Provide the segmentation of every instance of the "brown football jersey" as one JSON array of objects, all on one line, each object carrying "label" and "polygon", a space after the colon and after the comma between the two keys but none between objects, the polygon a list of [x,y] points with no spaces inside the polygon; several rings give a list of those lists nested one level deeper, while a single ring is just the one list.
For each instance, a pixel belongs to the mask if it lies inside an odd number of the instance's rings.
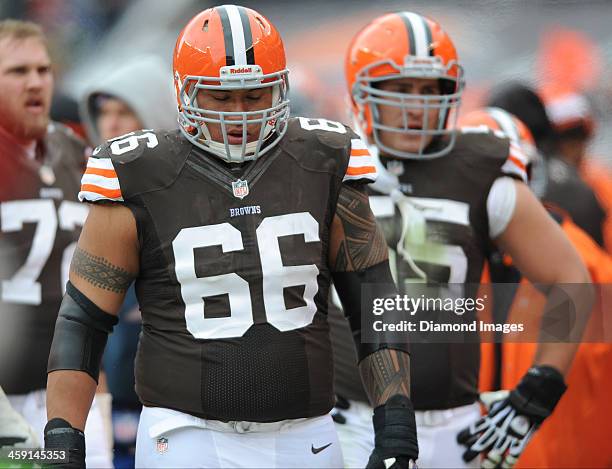
[{"label": "brown football jersey", "polygon": [[0,383],[7,394],[22,394],[46,387],[48,358],[56,319],[68,276],[69,264],[82,226],[87,215],[87,207],[77,202],[79,183],[85,162],[85,145],[72,131],[60,124],[50,123],[46,137],[39,144],[39,158],[31,158],[7,141],[0,141],[0,172],[2,179],[0,190],[0,256],[1,272],[0,316],[2,321],[0,336]]},{"label": "brown football jersey", "polygon": [[[343,125],[322,120],[290,119],[287,132],[279,144],[254,162],[230,165],[190,144],[179,132],[144,131],[117,139],[95,150],[82,184],[81,198],[88,201],[114,200],[129,207],[135,215],[140,241],[140,272],[135,285],[144,323],[136,364],[136,388],[143,405],[171,408],[201,417],[219,420],[271,421],[320,415],[329,411],[333,403],[331,354],[326,315],[330,278],[328,250],[331,223],[343,180],[366,180],[371,176],[358,137]],[[105,184],[96,186],[96,173],[106,174]]]},{"label": "brown football jersey", "polygon": [[[381,157],[384,168],[372,189],[370,203],[385,233],[390,249],[390,262],[395,272],[400,294],[410,294],[414,282],[424,282],[430,284],[479,284],[484,261],[492,249],[486,203],[492,184],[498,178],[505,175],[526,181],[526,172],[519,155],[512,155],[508,140],[499,138],[488,132],[474,133],[459,133],[452,151],[441,158],[418,160],[395,160]],[[416,410],[443,409],[469,404],[476,401],[480,353],[479,343],[411,343],[411,397]],[[352,373],[338,373],[335,385],[339,393],[346,393],[348,398],[363,400],[365,393],[355,390],[357,368],[353,365]],[[393,189],[399,189],[406,197],[413,210],[402,215],[402,202],[394,202],[388,194]],[[336,362],[345,364],[354,363],[353,357],[335,357]],[[349,328],[345,321],[330,320],[331,326]],[[476,292],[465,288],[464,297],[474,297]],[[338,353],[353,352],[346,347],[333,349]]]}]

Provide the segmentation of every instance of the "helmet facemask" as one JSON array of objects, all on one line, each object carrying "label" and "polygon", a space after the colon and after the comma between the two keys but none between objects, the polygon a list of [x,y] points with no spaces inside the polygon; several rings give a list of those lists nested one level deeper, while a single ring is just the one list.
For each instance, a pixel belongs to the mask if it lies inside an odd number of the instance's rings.
[{"label": "helmet facemask", "polygon": [[[428,159],[448,154],[454,145],[456,133],[454,132],[464,86],[462,67],[455,62],[451,62],[445,66],[438,56],[420,57],[406,56],[404,66],[399,66],[392,60],[385,60],[373,63],[363,68],[357,76],[352,92],[359,113],[358,118],[364,128],[368,126],[366,112],[371,116],[371,138],[383,154],[400,158]],[[440,95],[428,95],[401,93],[382,90],[377,86],[380,82],[402,78],[432,78],[440,81]],[[381,131],[400,133],[419,137],[420,141],[419,149],[415,152],[403,151],[384,144],[380,136]],[[399,108],[402,113],[402,126],[396,127],[382,124],[378,107],[382,105]],[[410,129],[408,112],[412,110],[423,111],[422,129]],[[427,128],[431,112],[439,112],[435,127]],[[449,137],[443,144],[430,148],[430,143],[434,141],[439,142],[444,135]],[[380,74],[375,71],[380,68],[391,69],[390,73]],[[456,76],[450,73],[452,69]]]},{"label": "helmet facemask", "polygon": [[[225,66],[220,68],[220,77],[186,76],[182,82],[177,73],[175,77],[181,107],[179,120],[181,130],[189,141],[200,148],[230,163],[239,163],[256,159],[274,147],[285,134],[289,117],[288,80],[288,71],[285,69],[275,73],[263,74],[260,67],[256,65],[243,65],[239,66]],[[248,90],[272,87],[272,102],[270,107],[254,111],[216,111],[199,107],[197,97],[200,90]],[[229,143],[227,126],[242,126],[242,143],[238,145]],[[260,128],[258,137],[255,141],[247,142],[248,125],[259,124]],[[213,124],[220,125],[223,141],[213,141],[208,125]]]}]

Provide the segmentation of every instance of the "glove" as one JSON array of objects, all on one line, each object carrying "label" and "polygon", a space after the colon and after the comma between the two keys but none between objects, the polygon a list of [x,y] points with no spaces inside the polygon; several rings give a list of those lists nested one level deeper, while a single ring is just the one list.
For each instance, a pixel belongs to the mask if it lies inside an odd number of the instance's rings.
[{"label": "glove", "polygon": [[13,408],[1,387],[0,388],[0,448],[35,448],[40,447],[39,439],[30,424],[17,412]]},{"label": "glove", "polygon": [[45,449],[67,450],[68,454],[69,462],[60,464],[45,464],[45,468],[60,467],[68,469],[85,469],[85,437],[83,432],[72,427],[66,420],[59,418],[52,418],[46,425],[44,431]]},{"label": "glove", "polygon": [[373,418],[373,423],[375,434],[375,447],[369,458],[366,469],[406,469],[414,467],[414,462],[418,457],[418,445],[414,410],[410,399],[405,396],[397,394],[390,397],[386,403],[375,408]]},{"label": "glove", "polygon": [[464,461],[469,462],[482,453],[485,457],[481,464],[481,468],[512,468],[536,430],[553,411],[566,389],[563,377],[556,369],[549,366],[535,366],[530,368],[514,391],[498,391],[481,395],[481,399],[487,408],[488,414],[462,431],[457,436],[457,442],[467,448],[463,455]]}]

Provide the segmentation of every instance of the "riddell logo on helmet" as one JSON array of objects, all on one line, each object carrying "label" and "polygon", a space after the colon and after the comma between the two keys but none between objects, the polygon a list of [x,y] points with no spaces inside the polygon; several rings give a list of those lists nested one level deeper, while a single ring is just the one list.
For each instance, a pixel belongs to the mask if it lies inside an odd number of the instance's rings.
[{"label": "riddell logo on helmet", "polygon": [[262,70],[260,66],[254,65],[245,64],[243,65],[238,65],[224,66],[220,68],[220,76],[225,78],[234,77],[230,79],[254,79],[262,75]]},{"label": "riddell logo on helmet", "polygon": [[254,71],[252,67],[242,67],[240,68],[230,69],[230,74],[240,74],[253,73]]}]

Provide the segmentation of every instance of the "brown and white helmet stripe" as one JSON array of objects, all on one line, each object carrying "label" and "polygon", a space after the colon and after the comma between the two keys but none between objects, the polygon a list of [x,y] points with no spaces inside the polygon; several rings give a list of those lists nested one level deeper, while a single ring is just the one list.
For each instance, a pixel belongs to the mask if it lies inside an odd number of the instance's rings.
[{"label": "brown and white helmet stripe", "polygon": [[433,56],[432,39],[432,35],[430,27],[421,15],[411,12],[399,12],[398,14],[404,23],[407,31],[409,46],[409,55],[420,57]]},{"label": "brown and white helmet stripe", "polygon": [[233,5],[223,5],[216,8],[220,18],[222,26],[224,38],[226,55],[226,66],[241,65],[255,65],[255,58],[251,28],[247,12],[244,7]]}]

